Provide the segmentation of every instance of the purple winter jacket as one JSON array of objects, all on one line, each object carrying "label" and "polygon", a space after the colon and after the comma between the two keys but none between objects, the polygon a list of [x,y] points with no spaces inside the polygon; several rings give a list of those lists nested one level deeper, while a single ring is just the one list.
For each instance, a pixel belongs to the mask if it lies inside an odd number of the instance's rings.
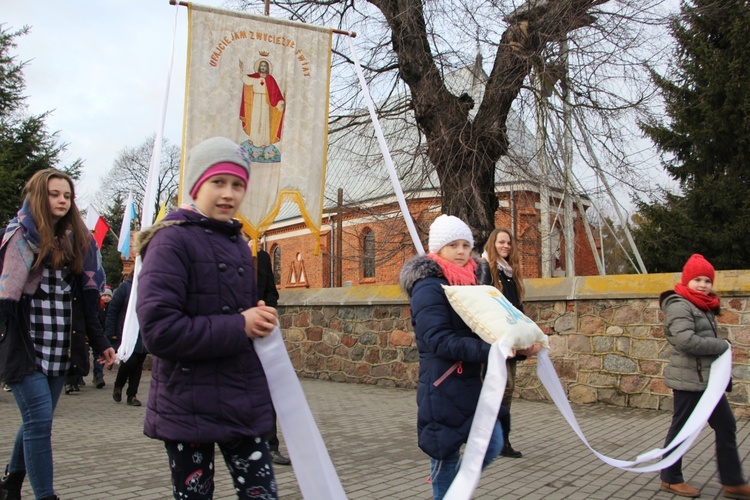
[{"label": "purple winter jacket", "polygon": [[251,252],[241,236],[239,221],[221,222],[181,208],[139,235],[143,267],[138,277],[137,312],[142,339],[153,357],[152,377],[145,418],[144,434],[155,439],[196,443],[229,442],[241,437],[261,436],[271,429],[272,405],[265,374],[252,343],[245,334],[243,317],[240,312],[258,304]]}]

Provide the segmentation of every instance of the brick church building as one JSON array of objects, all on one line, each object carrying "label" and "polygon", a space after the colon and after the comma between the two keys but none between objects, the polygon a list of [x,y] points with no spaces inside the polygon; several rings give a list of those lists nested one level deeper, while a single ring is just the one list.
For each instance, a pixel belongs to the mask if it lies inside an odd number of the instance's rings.
[{"label": "brick church building", "polygon": [[[401,266],[416,253],[398,204],[371,124],[351,124],[330,132],[323,219],[319,243],[320,253],[314,256],[316,243],[301,217],[296,203],[284,203],[275,221],[260,244],[271,256],[278,287],[282,289],[303,287],[318,288],[345,286],[396,284]],[[564,242],[561,225],[562,177],[554,173],[543,180],[549,185],[551,220],[550,236],[552,259],[543,264],[541,256],[539,169],[535,159],[535,141],[533,135],[515,114],[511,114],[507,123],[511,152],[497,163],[495,192],[500,205],[495,215],[495,226],[509,228],[517,238],[523,277],[530,278],[542,277],[542,266],[547,265],[553,276],[564,275]],[[381,119],[381,125],[420,237],[425,247],[430,223],[440,214],[441,203],[439,185],[426,157],[424,138],[419,136],[413,117],[409,111],[400,116]],[[598,275],[594,259],[578,209],[591,206],[584,198],[582,207],[576,206],[574,221],[576,275]],[[476,103],[480,101],[486,77],[479,63],[446,76],[446,83],[453,92],[470,94]]]}]

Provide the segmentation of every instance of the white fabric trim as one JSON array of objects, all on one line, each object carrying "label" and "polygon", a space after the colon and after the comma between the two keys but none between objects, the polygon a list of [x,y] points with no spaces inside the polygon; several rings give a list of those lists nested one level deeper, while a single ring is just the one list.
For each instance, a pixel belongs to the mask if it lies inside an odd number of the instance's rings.
[{"label": "white fabric trim", "polygon": [[[634,461],[623,461],[610,458],[598,452],[591,447],[582,432],[575,417],[549,357],[548,350],[544,349],[538,355],[538,363],[537,372],[540,379],[569,424],[584,443],[596,456],[606,463],[612,466],[638,473],[658,471],[671,465],[683,455],[696,439],[707,422],[716,405],[723,395],[728,384],[731,374],[731,347],[712,363],[708,385],[695,409],[681,430],[669,445],[640,454]],[[665,453],[671,450],[676,450],[667,457],[653,464],[637,467],[641,464],[658,459]]]},{"label": "white fabric trim", "polygon": [[485,454],[497,420],[507,380],[506,358],[510,355],[510,348],[496,342],[491,345],[488,363],[488,368],[461,463],[457,476],[446,493],[445,500],[469,499],[475,490],[480,478]]},{"label": "white fabric trim", "polygon": [[254,345],[266,375],[273,402],[302,495],[306,499],[337,500],[346,500],[346,496],[316,424],[286,349],[279,327],[277,325],[271,336],[254,340]]},{"label": "white fabric trim", "polygon": [[399,179],[379,122],[364,76],[357,54],[355,50],[352,37],[348,37],[349,44],[355,69],[362,89],[364,99],[367,105],[373,124],[380,149],[384,159],[385,165],[391,180],[403,216],[416,250],[419,255],[425,255],[424,248],[419,237],[408,207]]},{"label": "white fabric trim", "polygon": [[[537,375],[554,402],[573,430],[594,455],[607,464],[627,471],[641,473],[658,471],[671,465],[683,456],[700,434],[717,404],[723,395],[731,377],[731,347],[712,363],[708,385],[692,414],[672,442],[663,448],[656,448],[637,456],[634,461],[625,461],[608,457],[596,451],[588,442],[579,426],[566,395],[549,357],[548,349],[542,349],[538,354]],[[501,348],[495,349],[499,342],[495,342],[492,347],[486,376],[459,472],[445,496],[446,500],[469,500],[476,489],[481,473],[481,467],[491,434],[491,429],[497,416],[507,379],[505,363],[508,353]],[[665,458],[659,459],[670,450],[675,450]],[[659,461],[646,465],[640,465],[654,460]]]}]

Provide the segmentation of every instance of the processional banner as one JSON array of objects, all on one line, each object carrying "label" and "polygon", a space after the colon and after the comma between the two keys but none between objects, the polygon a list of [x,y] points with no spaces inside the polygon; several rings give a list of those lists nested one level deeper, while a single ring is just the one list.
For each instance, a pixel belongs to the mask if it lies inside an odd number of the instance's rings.
[{"label": "processional banner", "polygon": [[[242,145],[251,159],[251,175],[247,193],[238,214],[245,230],[256,242],[273,222],[284,200],[296,202],[306,224],[315,238],[317,251],[322,217],[327,141],[332,29],[199,5],[189,5],[189,38],[182,171],[181,179],[185,178],[186,154],[193,146],[212,136],[225,136]],[[186,200],[191,186],[180,184],[180,201]]]}]

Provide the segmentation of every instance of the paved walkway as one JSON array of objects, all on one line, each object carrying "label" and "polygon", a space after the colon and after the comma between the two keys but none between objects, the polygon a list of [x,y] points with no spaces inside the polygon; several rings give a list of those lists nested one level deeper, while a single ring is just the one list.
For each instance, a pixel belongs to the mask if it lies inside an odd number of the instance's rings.
[{"label": "paved walkway", "polygon": [[[428,473],[428,458],[415,446],[415,391],[303,379],[302,386],[349,499],[430,499],[431,487],[424,482]],[[107,386],[100,391],[87,384],[77,395],[62,395],[54,420],[53,442],[57,493],[64,499],[171,499],[170,477],[163,445],[142,435],[144,409],[113,403],[111,396],[113,374],[107,373]],[[516,400],[513,405],[513,445],[524,453],[523,459],[500,458],[485,471],[474,498],[481,499],[669,499],[678,498],[658,491],[657,473],[637,474],[618,470],[599,461],[574,434],[553,404]],[[588,439],[599,452],[630,461],[637,454],[661,445],[671,417],[669,413],[598,406],[573,408]],[[717,478],[712,433],[706,429],[684,461],[684,471],[691,484],[703,490],[702,498],[720,498],[720,485]],[[11,393],[0,392],[0,465],[7,462],[20,418]],[[292,468],[277,466],[276,471],[281,499],[301,499]],[[216,499],[235,499],[228,473],[219,459]],[[743,460],[750,455],[750,421],[739,421],[738,439]],[[27,483],[22,494],[27,499],[34,498]],[[148,388],[149,375],[144,373],[142,389]],[[138,396],[146,403],[146,390]]]}]

